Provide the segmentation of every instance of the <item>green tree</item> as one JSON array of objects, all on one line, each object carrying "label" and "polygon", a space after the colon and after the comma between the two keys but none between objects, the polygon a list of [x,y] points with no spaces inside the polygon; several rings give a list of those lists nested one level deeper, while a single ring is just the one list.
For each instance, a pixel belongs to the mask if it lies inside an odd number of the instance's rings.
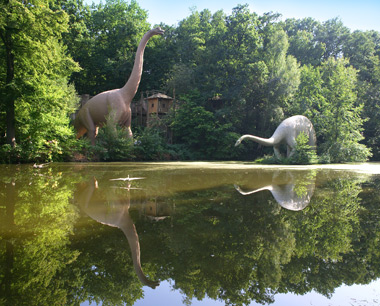
[{"label": "green tree", "polygon": [[318,160],[315,149],[308,145],[309,139],[309,137],[303,132],[297,136],[296,141],[296,145],[295,152],[294,156],[291,157],[291,163],[298,164],[311,164],[316,163],[319,161]]},{"label": "green tree", "polygon": [[233,146],[236,139],[237,135],[229,131],[230,129],[230,125],[221,123],[216,119],[212,112],[206,110],[203,106],[197,105],[196,101],[197,97],[197,93],[191,96],[183,97],[184,101],[176,112],[171,126],[173,133],[176,142],[185,145],[191,153],[194,159],[223,159],[230,158],[234,153]]},{"label": "green tree", "polygon": [[363,104],[358,101],[356,92],[357,80],[357,71],[352,67],[348,65],[348,61],[344,59],[336,60],[331,58],[319,67],[305,66],[302,69],[300,88],[290,108],[290,112],[296,112],[304,115],[311,119],[315,128],[317,135],[317,144],[318,154],[326,162],[335,162],[362,161],[366,160],[372,155],[365,145],[360,143],[363,139],[362,133],[364,121],[361,116]]},{"label": "green tree", "polygon": [[262,58],[263,58],[268,72],[267,79],[263,87],[262,100],[263,105],[260,112],[267,115],[262,116],[257,113],[257,119],[261,117],[261,127],[260,131],[268,131],[265,136],[271,136],[275,128],[284,118],[285,112],[287,108],[288,100],[291,98],[298,88],[300,80],[300,75],[297,62],[293,56],[287,55],[288,47],[288,42],[286,33],[280,27],[270,27],[266,36],[267,42],[264,46]]},{"label": "green tree", "polygon": [[73,71],[78,71],[78,66],[67,54],[62,42],[62,34],[68,29],[68,17],[66,13],[59,9],[49,7],[49,1],[39,0],[27,3],[15,0],[1,2],[0,30],[1,72],[0,88],[3,99],[0,108],[6,119],[6,126],[1,125],[1,129],[7,136],[6,143],[14,148],[18,142],[20,147],[13,149],[20,153],[17,157],[17,161],[39,160],[50,160],[60,155],[65,145],[72,139],[73,133],[69,125],[68,114],[72,112],[76,100],[74,88],[68,84],[68,78]]},{"label": "green tree", "polygon": [[324,81],[324,88],[323,93],[327,102],[323,107],[323,114],[326,119],[321,129],[324,131],[325,142],[320,144],[322,151],[329,156],[332,162],[357,161],[366,161],[371,155],[370,151],[360,142],[364,137],[362,136],[363,126],[363,121],[361,115],[363,104],[358,101],[356,93],[357,72],[351,66],[347,66],[348,61],[343,59],[335,60],[331,58],[322,64],[321,71],[322,80]]},{"label": "green tree", "polygon": [[108,90],[122,87],[128,79],[133,66],[136,49],[142,37],[149,28],[147,21],[147,12],[140,7],[136,1],[132,1],[128,3],[122,0],[108,0],[104,3],[94,4],[90,7],[83,7],[79,5],[77,9],[81,15],[80,23],[72,19],[72,26],[80,24],[79,33],[75,32],[65,37],[66,42],[70,48],[69,50],[75,61],[81,66],[82,70],[72,76],[72,80],[75,84],[77,91],[81,94],[88,94],[93,95]]},{"label": "green tree", "polygon": [[315,40],[324,45],[324,53],[322,56],[322,60],[325,61],[332,57],[338,60],[342,56],[343,52],[343,47],[350,32],[348,28],[344,26],[342,21],[338,18],[333,18],[322,23],[322,26],[317,28]]},{"label": "green tree", "polygon": [[311,18],[306,18],[302,19],[286,19],[283,25],[283,27],[288,36],[289,42],[289,54],[293,55],[301,65],[307,65],[309,64],[315,66],[320,64],[325,50],[325,45],[323,42],[316,40],[316,34],[318,30],[322,25],[317,21]]},{"label": "green tree", "polygon": [[[239,5],[233,9],[232,14],[227,16],[221,10],[213,15],[207,10],[200,12],[193,11],[189,17],[182,21],[177,29],[176,47],[178,51],[177,60],[180,64],[173,67],[171,75],[168,75],[168,83],[172,89],[177,88],[176,92],[185,95],[195,90],[199,93],[198,105],[213,113],[218,122],[229,125],[230,132],[251,133],[258,133],[265,137],[282,120],[289,100],[296,90],[299,82],[299,69],[295,59],[287,54],[288,43],[286,35],[282,29],[274,24],[278,15],[269,14],[261,18],[257,14],[250,12],[247,5]],[[247,154],[241,149],[240,153]]]},{"label": "green tree", "polygon": [[378,160],[380,156],[379,141],[380,134],[379,117],[379,111],[380,97],[379,93],[380,85],[380,55],[378,50],[380,49],[380,33],[373,31],[361,32],[363,31],[354,31],[348,38],[343,49],[345,57],[348,58],[351,65],[358,70],[358,84],[357,88],[358,94],[358,99],[364,104],[363,115],[367,120],[364,124],[364,131],[363,133],[366,139],[365,142],[372,150],[375,159]]}]

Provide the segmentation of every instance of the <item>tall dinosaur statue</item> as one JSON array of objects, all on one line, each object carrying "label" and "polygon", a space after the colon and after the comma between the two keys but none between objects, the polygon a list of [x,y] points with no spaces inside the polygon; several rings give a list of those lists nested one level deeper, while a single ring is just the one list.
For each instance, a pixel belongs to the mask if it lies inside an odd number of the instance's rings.
[{"label": "tall dinosaur statue", "polygon": [[106,91],[98,94],[92,98],[80,109],[75,118],[74,125],[77,131],[77,139],[87,133],[87,135],[91,141],[94,146],[98,127],[105,123],[107,115],[112,111],[116,118],[115,118],[120,125],[127,128],[129,137],[133,136],[131,128],[131,111],[130,104],[138,89],[142,74],[144,50],[150,38],[156,35],[161,35],[165,32],[159,27],[149,30],[142,38],[137,49],[133,68],[130,76],[127,82],[122,88]]},{"label": "tall dinosaur statue", "polygon": [[273,135],[269,138],[263,138],[252,135],[243,135],[236,141],[235,146],[237,146],[245,139],[252,140],[262,145],[267,146],[273,146],[274,151],[276,158],[281,158],[280,148],[281,144],[285,144],[287,147],[287,157],[291,157],[295,153],[296,141],[297,136],[303,131],[309,138],[309,142],[308,143],[312,148],[316,149],[316,135],[313,126],[311,122],[307,117],[301,115],[297,115],[288,118],[281,122],[275,131]]},{"label": "tall dinosaur statue", "polygon": [[122,230],[127,240],[130,247],[134,269],[141,283],[154,289],[159,285],[159,282],[150,280],[146,277],[141,267],[140,250],[139,238],[133,221],[129,213],[130,201],[130,197],[129,192],[123,196],[117,195],[112,192],[105,197],[107,198],[102,197],[101,193],[97,193],[98,187],[99,189],[98,182],[95,177],[92,182],[81,187],[76,194],[76,201],[84,212],[90,217],[98,222],[112,227],[116,227]]}]

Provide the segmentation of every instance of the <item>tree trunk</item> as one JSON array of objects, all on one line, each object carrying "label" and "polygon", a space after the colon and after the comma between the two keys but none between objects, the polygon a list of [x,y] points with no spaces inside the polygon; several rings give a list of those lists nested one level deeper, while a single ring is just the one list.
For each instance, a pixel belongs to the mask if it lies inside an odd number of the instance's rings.
[{"label": "tree trunk", "polygon": [[14,78],[14,55],[12,51],[12,39],[10,31],[5,30],[5,33],[3,32],[0,33],[1,38],[3,41],[5,46],[6,56],[7,72],[6,76],[5,93],[5,100],[6,122],[7,126],[6,133],[7,143],[14,147],[16,143],[15,128],[15,95],[12,89],[11,83],[13,82]]}]

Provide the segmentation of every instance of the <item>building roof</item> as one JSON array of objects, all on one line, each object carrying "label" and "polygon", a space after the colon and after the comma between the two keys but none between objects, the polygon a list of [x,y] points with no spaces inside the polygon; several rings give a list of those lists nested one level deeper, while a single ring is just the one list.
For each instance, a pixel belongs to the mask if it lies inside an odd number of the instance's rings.
[{"label": "building roof", "polygon": [[156,93],[158,94],[155,94],[147,98],[148,99],[153,99],[157,98],[164,99],[173,100],[173,98],[161,93]]}]

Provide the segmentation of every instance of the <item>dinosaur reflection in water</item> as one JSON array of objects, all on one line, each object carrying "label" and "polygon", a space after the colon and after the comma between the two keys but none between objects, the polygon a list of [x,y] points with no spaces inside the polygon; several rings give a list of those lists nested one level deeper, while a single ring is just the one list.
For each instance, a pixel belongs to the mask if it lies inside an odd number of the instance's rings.
[{"label": "dinosaur reflection in water", "polygon": [[260,181],[261,187],[255,186],[253,190],[251,185],[249,191],[245,191],[239,186],[235,184],[235,189],[243,195],[250,195],[265,190],[269,190],[279,205],[286,209],[294,211],[300,211],[307,207],[310,202],[314,192],[315,186],[315,173],[309,171],[306,175],[299,173],[297,176],[296,172],[284,171],[279,171],[274,173],[272,177],[264,177]]},{"label": "dinosaur reflection in water", "polygon": [[132,258],[135,271],[141,283],[154,289],[159,285],[159,281],[150,281],[145,275],[142,270],[140,256],[140,247],[138,235],[133,221],[129,214],[130,200],[129,190],[123,193],[123,197],[116,195],[113,197],[107,197],[106,200],[98,194],[98,183],[95,177],[91,183],[79,192],[77,200],[78,200],[80,208],[91,218],[100,223],[121,229],[126,237],[131,250]]}]

